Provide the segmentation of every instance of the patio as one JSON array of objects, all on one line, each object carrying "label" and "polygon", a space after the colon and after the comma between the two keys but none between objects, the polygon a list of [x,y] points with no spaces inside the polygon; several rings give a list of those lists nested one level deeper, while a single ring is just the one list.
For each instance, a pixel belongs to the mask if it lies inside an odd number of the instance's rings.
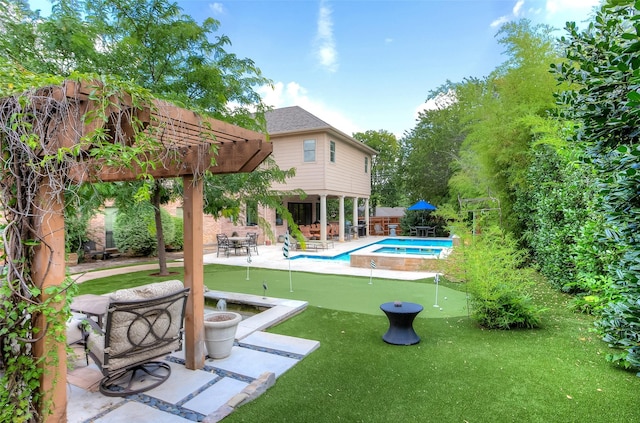
[{"label": "patio", "polygon": [[[238,406],[255,398],[271,386],[277,378],[319,347],[318,341],[267,333],[262,330],[305,310],[307,302],[250,296],[237,294],[241,299],[271,307],[265,311],[243,320],[238,328],[236,345],[229,357],[216,360],[208,359],[202,369],[190,370],[186,368],[184,351],[171,354],[164,359],[171,367],[171,376],[165,383],[151,390],[124,398],[103,396],[98,390],[98,384],[102,376],[95,364],[86,365],[83,351],[80,346],[75,348],[76,358],[73,362],[73,369],[68,372],[68,396],[67,417],[69,423],[150,421],[157,422],[215,422],[221,420]],[[232,298],[234,294],[209,291],[204,296]]]}]

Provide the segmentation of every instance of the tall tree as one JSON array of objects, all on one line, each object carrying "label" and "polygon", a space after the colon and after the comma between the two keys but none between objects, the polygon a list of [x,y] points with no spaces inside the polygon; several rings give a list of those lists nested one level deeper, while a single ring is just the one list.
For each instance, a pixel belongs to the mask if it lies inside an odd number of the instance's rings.
[{"label": "tall tree", "polygon": [[[215,35],[221,23],[213,18],[206,18],[200,25],[190,16],[183,14],[177,3],[163,0],[59,0],[56,10],[65,11],[68,3],[84,7],[85,25],[96,30],[96,40],[105,59],[100,61],[94,70],[102,73],[119,75],[149,89],[155,94],[188,107],[207,111],[214,117],[251,129],[263,129],[264,120],[262,114],[266,108],[255,88],[270,83],[251,59],[242,59],[224,49],[231,43],[226,35]],[[68,16],[66,11],[60,17]]]},{"label": "tall tree", "polygon": [[557,81],[549,72],[549,64],[557,62],[560,56],[556,43],[552,36],[553,29],[544,25],[533,25],[528,19],[504,24],[498,33],[499,41],[506,48],[507,60],[476,91],[477,97],[466,96],[462,101],[468,101],[468,105],[464,105],[464,123],[469,131],[462,148],[470,153],[463,156],[474,160],[473,166],[466,166],[470,169],[477,169],[479,179],[487,181],[489,190],[500,199],[507,227],[520,237],[523,223],[513,211],[520,190],[532,189],[525,184],[525,175],[531,160],[530,147],[534,137],[526,120],[530,117],[543,117],[555,108],[554,93],[557,87]]},{"label": "tall tree", "polygon": [[432,202],[441,203],[449,197],[448,182],[453,173],[452,164],[458,156],[460,147],[465,135],[460,116],[460,104],[457,99],[456,85],[449,82],[430,94],[428,100],[435,102],[435,108],[426,110],[420,113],[416,125],[403,139],[404,152],[405,156],[403,165],[405,186],[407,195],[412,202],[422,198]]},{"label": "tall tree", "polygon": [[[219,27],[218,21],[207,17],[200,25],[192,17],[184,15],[176,3],[163,0],[61,0],[53,2],[52,14],[45,19],[28,10],[23,2],[19,3],[13,19],[4,17],[3,26],[10,30],[0,36],[0,48],[13,61],[34,72],[44,72],[66,76],[75,70],[118,76],[147,88],[155,95],[222,120],[248,128],[261,131],[265,129],[264,114],[266,108],[255,88],[270,83],[251,59],[240,58],[224,49],[231,43],[228,37],[215,34]],[[224,175],[207,178],[218,186],[236,187],[240,183],[252,184],[257,180],[233,175]],[[174,197],[176,193],[158,196],[152,185],[141,182],[134,184],[147,200]],[[262,178],[284,178],[291,173],[271,164],[268,172],[258,173]],[[273,199],[266,195],[254,200],[272,204]],[[224,191],[220,194],[229,198],[237,195],[237,191]],[[166,268],[165,259],[159,249],[161,268]],[[215,204],[219,199],[209,198],[207,204]],[[15,39],[25,40],[19,44],[12,44]],[[255,191],[255,187],[245,186],[247,191]],[[161,224],[157,237],[162,238]]]},{"label": "tall tree", "polygon": [[401,148],[394,134],[384,130],[374,131],[370,130],[363,133],[356,133],[352,136],[359,141],[376,150],[379,153],[373,157],[371,167],[371,207],[383,206],[390,207],[400,206],[403,199],[403,189],[401,175],[399,169]]}]

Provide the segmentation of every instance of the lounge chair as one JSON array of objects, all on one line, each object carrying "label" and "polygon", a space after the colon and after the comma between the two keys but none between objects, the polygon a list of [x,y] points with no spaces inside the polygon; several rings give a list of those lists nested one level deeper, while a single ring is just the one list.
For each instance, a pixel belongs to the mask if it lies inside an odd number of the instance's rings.
[{"label": "lounge chair", "polygon": [[103,249],[98,249],[95,241],[90,240],[83,243],[83,253],[85,259],[94,259],[99,258],[103,260],[107,259],[107,252]]},{"label": "lounge chair", "polygon": [[124,396],[152,389],[167,380],[171,372],[170,366],[165,362],[153,360],[182,349],[183,324],[186,301],[190,290],[184,287],[182,281],[172,280],[118,291],[112,293],[103,328],[91,319],[84,320],[82,325],[85,350],[100,368],[104,376],[100,384],[100,391],[106,396]]},{"label": "lounge chair", "polygon": [[311,233],[311,229],[309,225],[300,225],[299,227],[300,231],[305,238],[306,239],[313,239],[313,235]]},{"label": "lounge chair", "polygon": [[328,234],[328,238],[332,239],[336,239],[339,237],[339,233],[338,226],[335,224],[329,224],[327,234]]},{"label": "lounge chair", "polygon": [[310,229],[311,237],[308,238],[312,239],[316,239],[314,240],[320,239],[320,231],[321,233],[320,225],[317,223],[313,223],[315,224],[311,224]]}]

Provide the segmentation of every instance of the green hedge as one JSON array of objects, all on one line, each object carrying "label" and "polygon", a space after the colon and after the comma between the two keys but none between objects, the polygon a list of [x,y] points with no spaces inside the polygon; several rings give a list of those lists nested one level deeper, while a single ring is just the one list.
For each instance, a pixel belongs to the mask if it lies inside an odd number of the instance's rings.
[{"label": "green hedge", "polygon": [[[157,253],[157,242],[154,215],[153,207],[147,203],[142,203],[125,210],[119,210],[114,226],[114,239],[119,250],[128,253],[139,256],[148,256]],[[165,245],[172,245],[175,241],[175,225],[172,216],[161,208],[161,216]]]}]

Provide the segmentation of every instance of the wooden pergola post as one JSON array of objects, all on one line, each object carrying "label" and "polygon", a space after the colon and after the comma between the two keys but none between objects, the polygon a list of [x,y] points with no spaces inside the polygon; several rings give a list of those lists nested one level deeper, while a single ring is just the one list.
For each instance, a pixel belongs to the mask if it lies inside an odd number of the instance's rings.
[{"label": "wooden pergola post", "polygon": [[193,370],[203,368],[205,359],[204,346],[204,286],[203,263],[203,183],[201,178],[196,179],[192,176],[183,176],[184,194],[183,202],[184,235],[184,285],[191,290],[187,301],[185,317],[185,367]]},{"label": "wooden pergola post", "polygon": [[[35,252],[32,264],[32,277],[35,285],[41,288],[42,292],[41,297],[43,301],[47,299],[46,288],[54,286],[60,286],[65,278],[65,249],[63,199],[58,195],[53,194],[46,179],[39,188],[39,203],[35,208],[34,225],[37,239],[41,240],[41,244],[35,248]],[[40,379],[40,391],[43,395],[40,405],[41,412],[49,405],[51,414],[47,415],[45,421],[58,423],[67,421],[67,393],[66,378],[67,366],[66,345],[64,341],[56,341],[56,337],[51,328],[47,329],[44,317],[39,316],[36,323],[39,330],[38,336],[45,334],[34,344],[34,355],[37,359],[45,358],[40,364],[43,369],[43,373]],[[55,366],[50,366],[46,357],[57,356],[57,362]],[[59,311],[63,305],[64,300],[54,305]]]}]

